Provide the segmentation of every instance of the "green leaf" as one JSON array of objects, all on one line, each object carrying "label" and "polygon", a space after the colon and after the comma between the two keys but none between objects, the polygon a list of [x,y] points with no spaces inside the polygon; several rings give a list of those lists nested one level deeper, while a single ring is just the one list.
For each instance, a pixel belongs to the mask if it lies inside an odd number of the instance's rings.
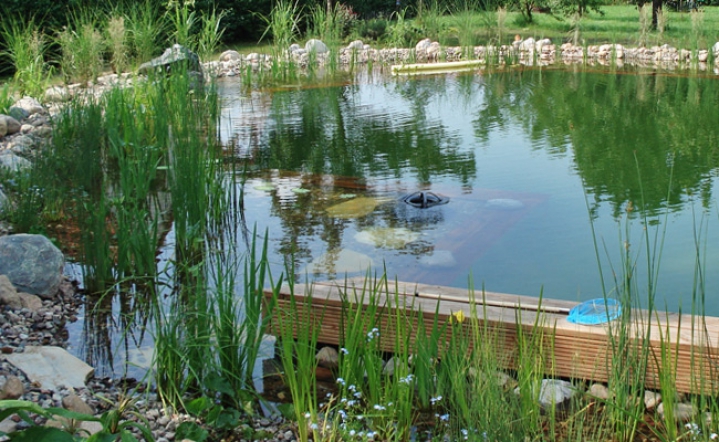
[{"label": "green leaf", "polygon": [[198,417],[209,409],[213,406],[212,400],[206,396],[202,396],[187,403],[185,407],[186,411],[191,415],[195,417]]},{"label": "green leaf", "polygon": [[87,442],[115,442],[117,436],[104,430],[90,436],[87,440]]},{"label": "green leaf", "polygon": [[183,422],[177,427],[175,439],[178,440],[189,439],[197,442],[204,442],[210,434],[207,431],[194,422]]},{"label": "green leaf", "polygon": [[290,420],[294,420],[295,418],[295,413],[293,404],[289,403],[282,403],[277,405],[277,408],[281,415],[286,419]]},{"label": "green leaf", "polygon": [[74,438],[66,432],[56,428],[35,426],[23,431],[11,433],[9,437],[11,441],[22,442],[74,442]]},{"label": "green leaf", "polygon": [[234,409],[222,409],[215,420],[213,424],[218,429],[230,430],[238,426],[240,418],[240,412]]},{"label": "green leaf", "polygon": [[227,379],[221,376],[216,373],[208,373],[205,383],[206,387],[210,390],[228,395],[232,398],[236,397],[235,393]]}]

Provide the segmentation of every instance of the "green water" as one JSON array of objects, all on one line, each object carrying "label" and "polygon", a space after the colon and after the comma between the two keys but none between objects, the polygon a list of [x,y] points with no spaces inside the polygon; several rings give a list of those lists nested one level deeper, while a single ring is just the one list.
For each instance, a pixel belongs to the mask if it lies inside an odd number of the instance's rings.
[{"label": "green water", "polygon": [[[351,81],[324,87],[293,86],[249,93],[232,80],[220,84],[223,106],[222,139],[253,173],[245,184],[245,224],[269,230],[274,273],[280,274],[286,261],[293,260],[297,280],[358,276],[370,258],[375,270],[403,280],[467,287],[469,278],[486,290],[584,301],[602,295],[601,266],[608,291],[614,286],[613,273],[621,270],[620,257],[627,247],[637,269],[638,298],[647,297],[646,226],[653,256],[659,259],[657,307],[688,311],[705,296],[707,314],[719,315],[717,284],[719,214],[714,194],[719,156],[719,83],[718,79],[616,71],[612,73],[523,69],[488,74],[446,75],[408,78],[366,73]],[[450,203],[422,211],[397,202],[402,195],[422,189],[449,197]],[[375,198],[375,204],[353,217],[338,217],[331,207],[356,198]],[[373,235],[390,232],[388,236],[373,240]]]}]

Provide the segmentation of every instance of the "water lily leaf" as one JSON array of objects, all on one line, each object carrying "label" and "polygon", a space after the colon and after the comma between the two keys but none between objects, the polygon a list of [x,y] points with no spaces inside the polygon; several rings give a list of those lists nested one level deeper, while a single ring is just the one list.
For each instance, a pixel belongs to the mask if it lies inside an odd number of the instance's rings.
[{"label": "water lily leaf", "polygon": [[261,185],[254,186],[255,191],[256,190],[263,191],[271,191],[275,189],[275,186],[271,184],[259,184]]},{"label": "water lily leaf", "polygon": [[378,247],[393,249],[398,249],[402,248],[407,244],[420,238],[420,233],[403,228],[375,227],[359,232],[355,236],[355,240],[361,243],[371,245]]},{"label": "water lily leaf", "polygon": [[356,196],[356,194],[350,193],[343,193],[345,194],[340,194],[339,197],[341,199],[348,199],[355,198]]},{"label": "water lily leaf", "polygon": [[301,188],[293,188],[292,191],[293,192],[297,194],[305,194],[310,192],[310,190],[309,189]]},{"label": "water lily leaf", "polygon": [[372,213],[379,204],[383,201],[376,198],[366,197],[360,197],[337,204],[328,208],[327,213],[332,217],[344,219],[358,218]]}]

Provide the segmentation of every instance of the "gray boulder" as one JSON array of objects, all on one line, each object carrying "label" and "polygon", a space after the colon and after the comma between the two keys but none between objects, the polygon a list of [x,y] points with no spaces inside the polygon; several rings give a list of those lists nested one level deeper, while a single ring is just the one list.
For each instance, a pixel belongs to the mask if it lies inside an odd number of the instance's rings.
[{"label": "gray boulder", "polygon": [[306,42],[305,47],[306,53],[323,54],[329,52],[329,49],[325,43],[320,40],[316,39],[311,39]]},{"label": "gray boulder", "polygon": [[2,190],[1,188],[0,190],[0,213],[2,213],[5,207],[8,207],[9,201],[8,197],[6,196]]},{"label": "gray boulder", "polygon": [[235,62],[240,61],[242,57],[240,53],[234,50],[227,50],[220,55],[219,60],[221,62]]},{"label": "gray boulder", "polygon": [[46,109],[42,105],[39,101],[34,98],[28,96],[24,96],[24,97],[17,101],[13,105],[10,109],[11,113],[13,108],[18,108],[24,110],[29,115],[27,116],[38,113],[40,114],[47,113]]},{"label": "gray boulder", "polygon": [[142,64],[138,69],[138,73],[144,75],[154,72],[161,72],[168,73],[181,67],[185,69],[189,72],[201,72],[200,60],[198,55],[180,44],[176,44],[165,50],[162,55],[148,62]]},{"label": "gray boulder", "polygon": [[17,172],[31,167],[31,162],[28,160],[8,151],[9,152],[0,155],[0,168],[4,168],[8,170],[13,172]]},{"label": "gray boulder", "polygon": [[[0,115],[0,136],[11,135],[17,133],[21,128],[21,123],[17,119],[7,115]],[[4,135],[2,132],[2,125],[6,129]]]},{"label": "gray boulder", "polygon": [[17,234],[0,237],[0,274],[5,274],[19,291],[37,295],[46,299],[52,298],[58,291],[62,278],[62,271],[64,264],[63,253],[44,236],[31,234]]},{"label": "gray boulder", "polygon": [[13,139],[8,145],[8,149],[14,153],[21,156],[28,156],[31,150],[36,147],[36,142],[31,136],[27,135],[20,135]]},{"label": "gray boulder", "polygon": [[18,310],[22,308],[22,301],[14,286],[6,275],[0,274],[0,305],[4,305],[9,307],[13,309],[18,309]]}]

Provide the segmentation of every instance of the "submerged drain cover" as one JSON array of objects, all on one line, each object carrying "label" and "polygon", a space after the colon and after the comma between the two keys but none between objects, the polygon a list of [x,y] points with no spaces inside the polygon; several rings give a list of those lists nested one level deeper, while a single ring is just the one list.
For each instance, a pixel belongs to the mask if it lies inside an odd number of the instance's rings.
[{"label": "submerged drain cover", "polygon": [[449,198],[438,195],[432,192],[424,191],[418,191],[400,198],[402,201],[411,206],[422,209],[444,204],[449,203]]}]

